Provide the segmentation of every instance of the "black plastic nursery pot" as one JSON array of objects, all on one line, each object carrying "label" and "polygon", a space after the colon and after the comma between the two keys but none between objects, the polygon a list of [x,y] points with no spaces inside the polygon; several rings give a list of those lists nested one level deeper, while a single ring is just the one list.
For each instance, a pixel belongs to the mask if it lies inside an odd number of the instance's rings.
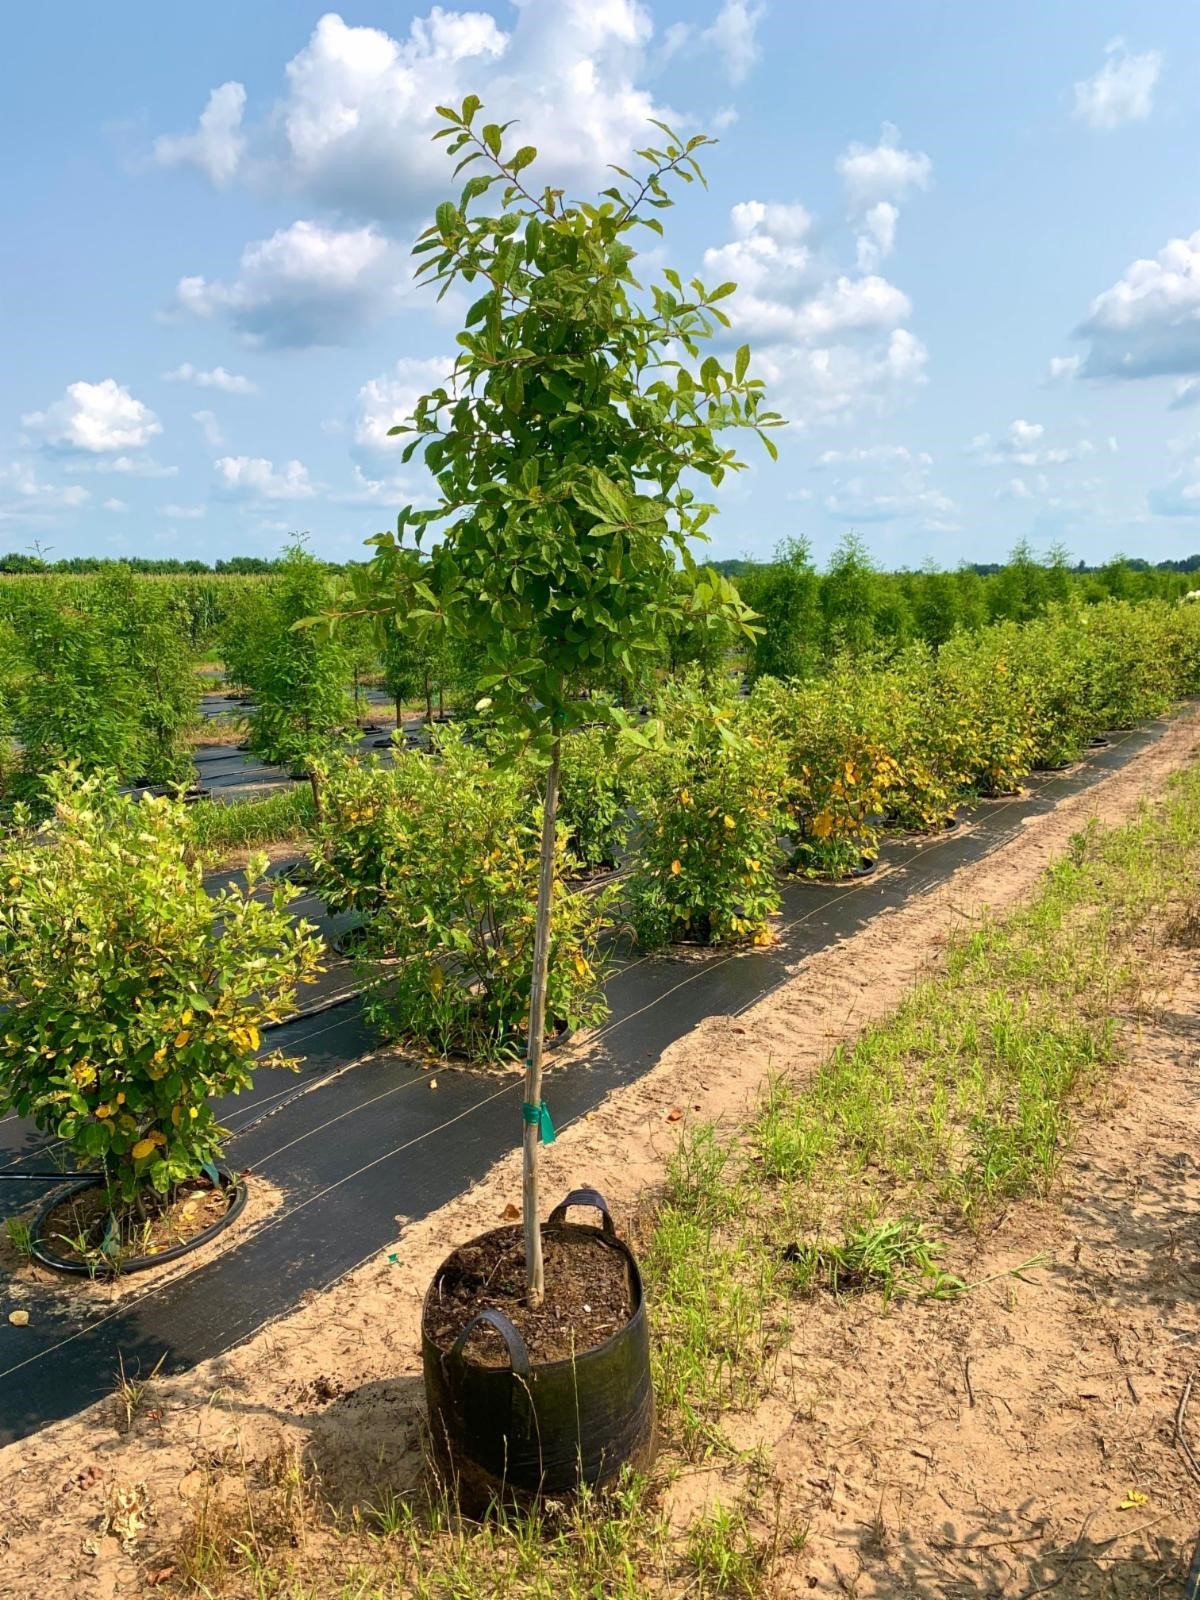
[{"label": "black plastic nursery pot", "polygon": [[[433,1456],[468,1511],[482,1510],[491,1502],[527,1503],[539,1496],[561,1496],[585,1487],[601,1490],[615,1483],[625,1466],[642,1469],[652,1461],[655,1444],[655,1409],[650,1370],[650,1332],[639,1267],[627,1244],[618,1238],[605,1200],[595,1190],[574,1190],[552,1211],[541,1235],[569,1243],[598,1241],[619,1255],[625,1267],[632,1310],[627,1323],[608,1339],[565,1360],[533,1362],[519,1332],[500,1309],[486,1308],[471,1318],[448,1350],[438,1347],[429,1331],[447,1273],[455,1273],[457,1251],[440,1266],[428,1291],[422,1312],[422,1355]],[[467,1348],[473,1333],[484,1323],[497,1330],[507,1350],[508,1364],[492,1367],[472,1358]],[[565,1216],[572,1205],[595,1207],[603,1219],[600,1227],[569,1223]],[[499,1228],[470,1242],[477,1247],[512,1232]]]},{"label": "black plastic nursery pot", "polygon": [[[227,1197],[227,1207],[218,1219],[187,1240],[150,1255],[122,1257],[117,1263],[106,1263],[102,1257],[97,1261],[60,1253],[43,1234],[52,1213],[66,1201],[91,1189],[102,1187],[103,1180],[98,1176],[86,1177],[50,1195],[41,1206],[30,1227],[30,1252],[41,1265],[62,1273],[89,1278],[110,1277],[144,1270],[171,1262],[202,1247],[227,1229],[240,1214],[246,1203],[248,1193],[244,1175],[235,1174],[219,1163],[216,1168],[220,1185]],[[199,1183],[206,1180],[190,1180]]]}]

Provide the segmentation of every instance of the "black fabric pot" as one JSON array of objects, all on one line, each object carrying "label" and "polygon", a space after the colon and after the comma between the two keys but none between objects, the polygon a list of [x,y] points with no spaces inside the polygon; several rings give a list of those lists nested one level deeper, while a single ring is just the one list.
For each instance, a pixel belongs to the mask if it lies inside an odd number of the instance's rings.
[{"label": "black fabric pot", "polygon": [[[506,1316],[496,1308],[482,1311],[467,1324],[449,1351],[441,1351],[426,1331],[445,1263],[429,1286],[422,1317],[422,1354],[433,1454],[438,1467],[456,1487],[461,1504],[471,1512],[498,1500],[526,1502],[540,1495],[566,1495],[585,1485],[599,1490],[615,1482],[624,1466],[647,1467],[654,1453],[655,1411],[651,1381],[649,1326],[639,1270],[629,1247],[617,1237],[606,1202],[595,1190],[572,1190],[543,1226],[543,1237],[598,1239],[623,1257],[628,1272],[633,1312],[626,1326],[603,1343],[566,1360],[532,1363],[520,1334]],[[464,1349],[473,1331],[483,1322],[498,1330],[507,1348],[511,1365],[493,1368],[473,1361]],[[568,1223],[565,1215],[572,1204],[595,1207],[603,1217],[600,1228]]]},{"label": "black fabric pot", "polygon": [[68,1189],[50,1195],[37,1214],[30,1229],[30,1252],[39,1263],[56,1271],[77,1276],[100,1278],[112,1277],[163,1265],[199,1248],[230,1226],[244,1208],[247,1198],[245,1178],[231,1173],[224,1165],[218,1164],[216,1170],[228,1198],[228,1207],[221,1217],[187,1241],[153,1255],[126,1257],[115,1267],[87,1262],[55,1254],[53,1243],[42,1238],[42,1231],[52,1211],[66,1199],[100,1185],[103,1180],[95,1177],[83,1178]]}]

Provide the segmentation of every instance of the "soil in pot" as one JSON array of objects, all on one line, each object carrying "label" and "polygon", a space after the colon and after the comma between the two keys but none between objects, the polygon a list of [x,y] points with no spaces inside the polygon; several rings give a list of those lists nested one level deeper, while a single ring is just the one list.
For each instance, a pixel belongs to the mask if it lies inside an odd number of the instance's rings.
[{"label": "soil in pot", "polygon": [[211,1182],[207,1177],[198,1177],[178,1184],[169,1196],[147,1193],[142,1214],[133,1206],[112,1213],[105,1188],[99,1183],[69,1192],[49,1208],[36,1228],[42,1251],[72,1268],[105,1267],[125,1259],[154,1258],[187,1244],[226,1218],[237,1191]]},{"label": "soil in pot", "polygon": [[[425,1329],[437,1347],[446,1352],[475,1313],[492,1307],[503,1312],[520,1332],[534,1364],[563,1360],[605,1342],[628,1324],[634,1309],[628,1270],[623,1255],[596,1237],[543,1235],[545,1296],[536,1309],[526,1302],[524,1241],[520,1227],[500,1229],[458,1249],[445,1263],[429,1305]],[[481,1326],[470,1338],[466,1353],[478,1365],[500,1368],[509,1366],[511,1358],[502,1338],[491,1327]]]}]

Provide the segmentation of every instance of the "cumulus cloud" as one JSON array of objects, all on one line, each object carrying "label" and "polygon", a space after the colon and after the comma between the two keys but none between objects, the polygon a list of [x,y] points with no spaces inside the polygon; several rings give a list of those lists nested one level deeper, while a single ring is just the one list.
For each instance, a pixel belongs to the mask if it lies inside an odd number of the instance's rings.
[{"label": "cumulus cloud", "polygon": [[724,0],[713,23],[703,34],[704,41],[716,50],[731,83],[738,84],[743,81],[760,58],[760,48],[757,38],[757,28],[765,12],[765,5],[752,3],[748,0]]},{"label": "cumulus cloud", "polygon": [[881,415],[926,378],[927,352],[922,342],[906,329],[896,329],[884,344],[862,348],[846,344],[812,348],[785,344],[765,345],[755,352],[756,368],[768,383],[774,408],[780,410],[794,428],[850,422],[864,414]]},{"label": "cumulus cloud", "polygon": [[[232,84],[215,91],[195,133],[167,141],[158,159],[192,162],[220,182],[236,173],[298,193],[349,218],[385,222],[411,218],[444,192],[448,172],[444,151],[429,138],[439,124],[434,105],[460,103],[468,92],[478,93],[497,120],[519,119],[522,139],[548,152],[547,177],[557,183],[591,182],[644,140],[649,117],[671,122],[677,114],[644,87],[652,61],[653,28],[649,10],[637,0],[525,0],[500,22],[486,9],[454,11],[435,6],[396,38],[379,27],[354,26],[334,11],[321,16],[305,46],[286,65],[283,93],[266,117],[244,134]],[[742,0],[725,0],[712,26],[695,39],[722,51],[730,77],[744,75],[756,53],[755,27],[761,7]],[[674,37],[676,46],[693,34],[687,29]]]},{"label": "cumulus cloud", "polygon": [[277,469],[270,459],[237,456],[218,458],[214,464],[220,492],[230,498],[263,501],[295,500],[311,498],[316,492],[316,487],[310,480],[307,468],[299,460],[291,460]]},{"label": "cumulus cloud", "polygon": [[1200,402],[1200,378],[1186,378],[1178,381],[1175,386],[1172,399],[1169,406],[1170,410],[1181,410],[1190,408]]},{"label": "cumulus cloud", "polygon": [[822,267],[801,241],[812,220],[800,205],[778,205],[748,200],[732,207],[731,217],[735,239],[705,251],[704,264],[710,278],[733,280],[739,285],[732,312],[739,333],[804,342],[826,341],[854,331],[887,331],[901,324],[912,311],[907,295],[876,273],[855,277],[840,273],[821,278]]},{"label": "cumulus cloud", "polygon": [[128,503],[116,497],[110,497],[103,502],[103,510],[116,514],[122,513],[128,510]]},{"label": "cumulus cloud", "polygon": [[1028,468],[1060,465],[1086,458],[1094,454],[1095,448],[1089,439],[1083,438],[1070,445],[1050,445],[1045,442],[1045,425],[1023,419],[1015,419],[1001,436],[995,438],[989,433],[977,434],[970,443],[966,454],[983,465],[1013,465]]},{"label": "cumulus cloud", "polygon": [[1082,358],[1078,354],[1060,357],[1052,357],[1049,362],[1046,381],[1053,384],[1068,381],[1078,375],[1082,364]]},{"label": "cumulus cloud", "polygon": [[372,474],[364,471],[358,464],[354,464],[352,485],[348,490],[332,496],[334,503],[345,506],[386,505],[393,508],[412,501],[417,497],[418,489],[414,479],[392,474]]},{"label": "cumulus cloud", "polygon": [[453,366],[452,357],[402,358],[396,362],[391,372],[369,380],[359,389],[355,439],[357,444],[372,452],[393,453],[403,448],[407,440],[403,437],[388,437],[390,428],[408,421],[419,398],[433,388],[446,383]]},{"label": "cumulus cloud", "polygon": [[249,343],[278,347],[300,347],[344,342],[393,304],[400,292],[401,265],[395,258],[396,248],[373,226],[341,230],[302,219],[264,240],[247,245],[242,254],[238,274],[231,282],[186,276],[178,285],[175,302],[181,311],[200,318],[225,317]]},{"label": "cumulus cloud", "polygon": [[[739,288],[728,304],[735,335],[757,338],[756,360],[764,375],[778,384],[772,400],[796,426],[846,420],[860,411],[877,412],[889,406],[904,390],[924,381],[927,351],[904,325],[913,310],[906,292],[876,272],[847,272],[830,259],[828,231],[814,243],[814,219],[803,204],[751,200],[741,201],[730,210],[731,239],[704,252],[704,275],[709,283],[732,280]],[[877,258],[894,240],[894,206],[876,200],[870,225]]]},{"label": "cumulus cloud", "polygon": [[1161,73],[1162,55],[1155,49],[1139,54],[1128,54],[1123,39],[1115,39],[1107,46],[1105,63],[1093,77],[1076,82],[1074,86],[1074,115],[1094,129],[1110,130],[1132,121],[1145,120],[1152,112],[1154,91]]},{"label": "cumulus cloud", "polygon": [[190,383],[198,387],[218,390],[225,393],[241,395],[251,395],[257,393],[257,387],[248,377],[228,372],[222,365],[206,370],[196,368],[192,363],[187,362],[163,374],[164,381]]},{"label": "cumulus cloud", "polygon": [[925,528],[944,528],[960,509],[957,503],[930,480],[931,457],[924,453],[914,453],[901,446],[878,446],[840,452],[827,450],[817,463],[834,467],[850,464],[856,469],[848,476],[838,477],[821,502],[828,514],[836,520],[852,523],[905,521],[918,518]]},{"label": "cumulus cloud", "polygon": [[23,425],[49,445],[66,450],[98,454],[119,450],[140,449],[163,430],[153,412],[114,379],[108,378],[94,384],[82,380],[69,385],[63,397],[42,411],[26,414],[22,419]]},{"label": "cumulus cloud", "polygon": [[1083,376],[1095,378],[1140,378],[1161,375],[1200,374],[1200,229],[1186,238],[1173,239],[1152,259],[1134,260],[1115,284],[1094,298],[1087,315],[1076,334],[1090,343],[1080,371]]},{"label": "cumulus cloud", "polygon": [[836,161],[836,169],[842,181],[851,215],[863,215],[879,202],[897,202],[906,198],[912,189],[927,189],[932,173],[932,161],[925,153],[908,151],[900,147],[898,129],[890,123],[884,123],[879,143],[872,147],[856,142],[849,145]]},{"label": "cumulus cloud", "polygon": [[213,89],[193,133],[157,138],[154,148],[154,159],[162,166],[191,166],[202,172],[217,187],[224,187],[236,176],[242,163],[246,144],[242,131],[242,121],[246,100],[246,91],[241,83],[229,81]]},{"label": "cumulus cloud", "polygon": [[22,510],[42,513],[76,509],[88,503],[91,497],[89,490],[80,484],[60,484],[48,482],[39,477],[35,468],[27,463],[13,462],[0,469],[0,501],[9,511]]},{"label": "cumulus cloud", "polygon": [[225,438],[217,418],[211,410],[204,409],[192,413],[192,418],[200,427],[204,436],[205,443],[209,448],[216,449],[222,447],[225,443]]},{"label": "cumulus cloud", "polygon": [[197,505],[184,505],[169,503],[158,508],[160,515],[171,520],[199,520],[204,518],[206,514],[206,508],[203,504]]}]

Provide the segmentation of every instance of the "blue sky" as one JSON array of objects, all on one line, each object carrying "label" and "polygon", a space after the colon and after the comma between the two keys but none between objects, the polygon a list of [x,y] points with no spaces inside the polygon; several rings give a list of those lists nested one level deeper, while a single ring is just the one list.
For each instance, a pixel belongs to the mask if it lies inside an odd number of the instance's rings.
[{"label": "blue sky", "polygon": [[283,0],[184,6],[129,0],[105,7],[63,0],[14,19],[0,73],[6,226],[0,244],[0,549],[205,557],[274,553],[292,530],[308,530],[317,552],[344,559],[425,487],[385,431],[448,366],[457,311],[411,286],[408,247],[448,185],[445,158],[429,141],[434,103],[477,92],[497,119],[516,117],[540,153],[537,175],[583,193],[643,135],[647,115],[719,134],[707,165],[710,184],[669,215],[665,260],[685,274],[741,283],[731,313],[788,424],[776,466],[754,451],[751,469],[722,489],[712,554],[767,556],[783,535],[805,534],[821,557],[853,528],[884,565],[997,559],[1021,537],[1093,560],[1119,550],[1160,560],[1200,550],[1200,40],[1189,5],[1017,0],[1004,7],[897,0],[833,4],[746,0],[487,0],[472,7],[350,3],[333,13]]}]

